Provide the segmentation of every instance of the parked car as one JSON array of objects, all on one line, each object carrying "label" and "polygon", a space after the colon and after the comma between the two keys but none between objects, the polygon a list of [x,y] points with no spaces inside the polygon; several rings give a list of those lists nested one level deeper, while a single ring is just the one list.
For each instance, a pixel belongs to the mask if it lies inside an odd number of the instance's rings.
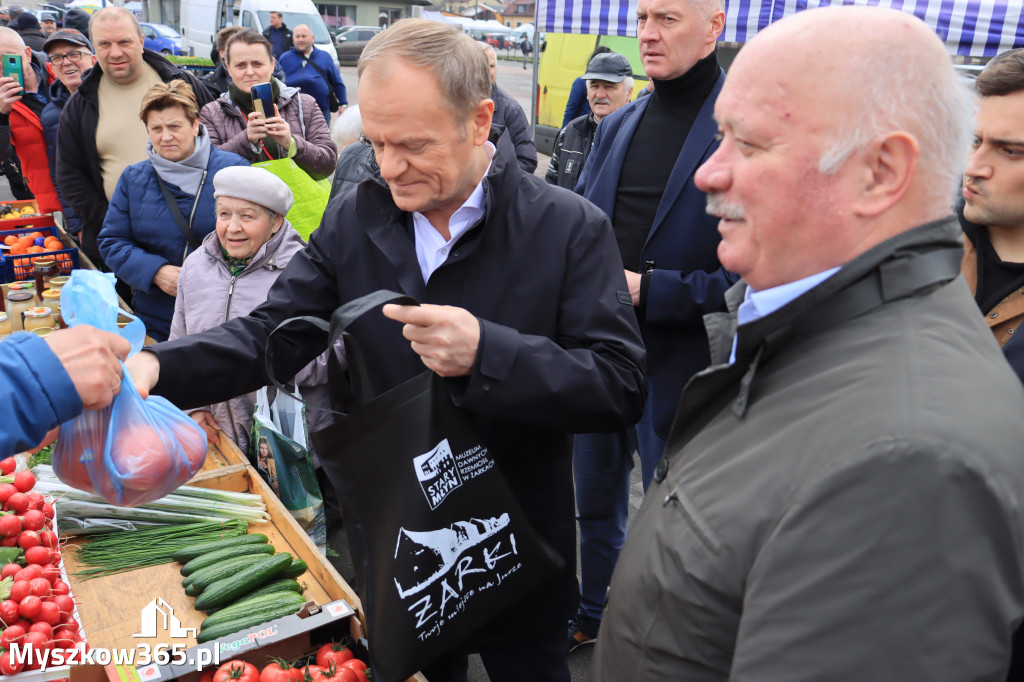
[{"label": "parked car", "polygon": [[184,55],[185,53],[182,48],[182,38],[180,34],[169,26],[163,24],[147,23],[141,23],[142,30],[145,37],[145,47],[154,51],[160,52],[166,55]]},{"label": "parked car", "polygon": [[342,28],[335,38],[336,51],[339,63],[353,63],[357,62],[366,44],[383,29],[378,27],[366,26],[347,26]]}]

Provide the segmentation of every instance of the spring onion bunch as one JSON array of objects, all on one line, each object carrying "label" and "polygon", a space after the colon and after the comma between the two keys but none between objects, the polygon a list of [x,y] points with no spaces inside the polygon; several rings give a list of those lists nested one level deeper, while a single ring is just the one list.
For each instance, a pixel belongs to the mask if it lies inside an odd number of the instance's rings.
[{"label": "spring onion bunch", "polygon": [[86,568],[73,574],[87,579],[119,573],[171,562],[175,552],[198,544],[245,534],[249,530],[246,521],[231,520],[160,526],[138,530],[110,532],[77,546],[75,560]]}]

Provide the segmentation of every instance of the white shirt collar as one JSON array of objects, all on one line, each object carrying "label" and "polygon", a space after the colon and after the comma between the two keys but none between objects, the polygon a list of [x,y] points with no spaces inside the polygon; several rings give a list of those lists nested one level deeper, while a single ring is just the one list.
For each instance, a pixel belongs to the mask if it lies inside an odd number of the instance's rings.
[{"label": "white shirt collar", "polygon": [[[413,211],[413,223],[417,258],[425,282],[429,281],[431,274],[444,263],[450,253],[452,245],[483,217],[485,210],[485,199],[483,187],[483,181],[490,169],[490,163],[480,181],[466,200],[454,213],[449,220],[450,239],[446,240],[422,213]],[[490,141],[484,143],[483,148],[490,162],[496,150]]]},{"label": "white shirt collar", "polygon": [[[838,272],[842,268],[836,267],[798,280],[760,291],[747,287],[744,300],[737,310],[737,321],[739,326],[745,325],[767,316],[778,310]],[[734,363],[738,337],[734,337],[733,347],[729,363]]]}]

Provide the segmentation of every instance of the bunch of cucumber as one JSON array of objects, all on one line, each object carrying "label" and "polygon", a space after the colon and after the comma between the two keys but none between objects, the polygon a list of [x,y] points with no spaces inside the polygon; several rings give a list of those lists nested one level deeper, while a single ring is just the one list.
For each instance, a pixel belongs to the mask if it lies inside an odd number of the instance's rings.
[{"label": "bunch of cucumber", "polygon": [[306,601],[302,594],[303,589],[296,579],[308,569],[308,564],[286,552],[276,553],[267,536],[260,534],[248,534],[193,546],[175,553],[172,558],[183,564],[181,571],[186,594],[196,597],[195,608],[211,614],[202,622],[197,639],[200,643],[215,639],[271,620],[298,612]]}]

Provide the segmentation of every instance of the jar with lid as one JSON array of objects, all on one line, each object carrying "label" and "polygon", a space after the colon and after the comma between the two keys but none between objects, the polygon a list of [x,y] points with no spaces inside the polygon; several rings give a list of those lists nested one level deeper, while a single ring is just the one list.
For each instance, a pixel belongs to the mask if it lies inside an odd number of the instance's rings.
[{"label": "jar with lid", "polygon": [[53,311],[53,315],[55,319],[55,328],[59,329],[64,327],[60,307],[60,299],[61,293],[59,289],[55,289],[51,288],[43,292],[42,298],[44,306],[48,307]]},{"label": "jar with lid", "polygon": [[46,327],[53,328],[55,323],[53,312],[49,307],[33,307],[23,312],[23,327],[25,331],[31,331],[38,328],[42,328]]},{"label": "jar with lid", "polygon": [[50,280],[54,277],[60,274],[59,269],[54,258],[50,257],[33,258],[35,286],[37,292],[37,296],[41,296],[44,291],[50,287]]},{"label": "jar with lid", "polygon": [[7,309],[13,332],[23,331],[22,313],[32,308],[35,304],[33,295],[30,291],[20,290],[9,290],[7,297]]},{"label": "jar with lid", "polygon": [[7,313],[4,312],[0,312],[0,340],[7,338],[13,331],[10,319]]},{"label": "jar with lid", "polygon": [[58,290],[65,285],[66,285],[70,278],[69,276],[59,275],[51,278],[50,283],[50,288]]},{"label": "jar with lid", "polygon": [[[29,292],[35,299],[36,295],[35,285],[34,282],[21,281],[19,282],[14,282],[9,285],[9,291],[14,292]],[[38,303],[42,300],[37,299]]]}]

